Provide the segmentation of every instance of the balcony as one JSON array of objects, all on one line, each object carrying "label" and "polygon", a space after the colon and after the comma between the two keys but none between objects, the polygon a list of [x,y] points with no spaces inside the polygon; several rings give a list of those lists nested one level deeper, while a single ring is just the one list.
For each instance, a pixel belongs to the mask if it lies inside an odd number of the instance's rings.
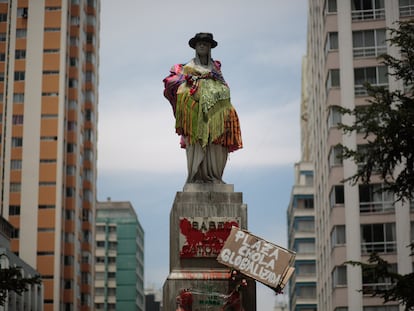
[{"label": "balcony", "polygon": [[385,19],[385,8],[381,8],[377,9],[357,10],[353,10],[351,14],[352,14],[352,21],[359,21],[372,20]]},{"label": "balcony", "polygon": [[405,17],[414,16],[414,6],[412,3],[411,5],[402,6],[401,5],[399,9],[400,15],[400,17]]},{"label": "balcony", "polygon": [[387,52],[387,47],[385,46],[373,46],[369,47],[363,47],[353,48],[353,55],[355,58],[366,57],[377,57]]}]

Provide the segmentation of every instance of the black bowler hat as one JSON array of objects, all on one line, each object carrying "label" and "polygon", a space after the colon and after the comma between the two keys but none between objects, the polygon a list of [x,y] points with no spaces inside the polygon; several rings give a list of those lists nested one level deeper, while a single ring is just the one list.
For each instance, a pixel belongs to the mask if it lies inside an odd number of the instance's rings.
[{"label": "black bowler hat", "polygon": [[194,49],[197,42],[202,41],[208,42],[211,43],[211,48],[212,48],[216,47],[218,43],[213,39],[213,34],[211,33],[197,33],[194,37],[189,40],[189,45]]}]

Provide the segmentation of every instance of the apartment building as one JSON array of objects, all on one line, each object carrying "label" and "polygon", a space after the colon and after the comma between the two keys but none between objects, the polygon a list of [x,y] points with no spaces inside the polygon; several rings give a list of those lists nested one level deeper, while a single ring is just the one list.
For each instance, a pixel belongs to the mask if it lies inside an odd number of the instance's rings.
[{"label": "apartment building", "polygon": [[11,251],[37,270],[41,274],[44,288],[43,310],[61,310],[65,311],[92,310],[93,284],[93,245],[96,191],[96,136],[97,127],[99,18],[100,0],[0,0],[0,213],[15,227],[10,244]]},{"label": "apartment building", "polygon": [[353,175],[357,169],[356,163],[347,159],[343,161],[336,156],[342,151],[337,146],[338,142],[352,149],[362,148],[366,142],[363,133],[343,134],[337,127],[338,122],[352,123],[350,117],[339,113],[338,106],[352,109],[359,105],[367,105],[367,94],[363,86],[365,80],[375,85],[383,85],[392,90],[403,88],[402,82],[393,80],[387,73],[387,68],[381,65],[377,58],[383,52],[397,56],[398,51],[393,47],[388,46],[386,40],[388,35],[386,28],[395,26],[395,20],[414,18],[414,0],[309,0],[307,60],[307,91],[311,158],[314,165],[314,196],[316,239],[317,277],[317,300],[318,310],[336,311],[359,310],[398,311],[399,307],[397,303],[391,303],[384,305],[382,299],[364,295],[359,290],[363,288],[383,288],[390,285],[389,280],[379,280],[370,274],[362,273],[361,268],[342,264],[347,260],[366,261],[371,252],[376,252],[393,265],[396,271],[404,275],[413,271],[413,259],[408,248],[413,236],[414,204],[393,203],[393,194],[376,192],[381,186],[381,180],[374,177],[370,185],[343,183],[343,179]]},{"label": "apartment building", "polygon": [[295,182],[292,188],[287,214],[288,242],[288,248],[296,251],[295,271],[290,280],[288,289],[290,310],[314,311],[317,310],[316,285],[316,253],[314,192],[313,183],[313,164],[310,157],[310,142],[307,87],[308,83],[306,78],[307,60],[305,56],[302,63],[302,87],[300,115],[301,141],[301,161],[295,164],[294,169]]},{"label": "apartment building", "polygon": [[[34,268],[22,260],[12,252],[10,250],[10,238],[14,229],[11,224],[7,222],[4,218],[0,217],[0,270],[4,269],[8,269],[12,267],[19,267],[22,277],[29,278],[36,276],[38,273]],[[39,284],[27,285],[27,290],[20,295],[17,294],[13,291],[9,291],[6,296],[4,302],[0,307],[0,311],[24,310],[43,311],[43,287],[41,283]]]},{"label": "apartment building", "polygon": [[95,294],[94,303],[96,311],[103,310],[107,311],[114,310],[132,310],[145,311],[144,272],[144,232],[133,207],[130,202],[115,202],[109,200],[105,202],[98,202],[97,207],[96,221],[95,280]]}]

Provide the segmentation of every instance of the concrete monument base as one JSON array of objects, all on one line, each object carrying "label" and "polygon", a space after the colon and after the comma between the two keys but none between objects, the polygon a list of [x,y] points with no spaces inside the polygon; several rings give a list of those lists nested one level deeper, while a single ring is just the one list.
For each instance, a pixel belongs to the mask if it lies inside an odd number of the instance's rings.
[{"label": "concrete monument base", "polygon": [[[164,285],[163,292],[163,311],[175,311],[177,307],[176,298],[183,289],[190,289],[193,294],[193,310],[222,310],[222,303],[233,289],[234,285],[230,280],[230,269],[218,262],[216,258],[230,231],[232,225],[236,225],[243,229],[247,229],[247,205],[242,202],[242,193],[234,191],[233,185],[225,184],[186,184],[181,192],[177,192],[170,214],[170,273]],[[256,289],[255,282],[249,279],[247,286],[240,291],[244,310],[256,311]]]}]

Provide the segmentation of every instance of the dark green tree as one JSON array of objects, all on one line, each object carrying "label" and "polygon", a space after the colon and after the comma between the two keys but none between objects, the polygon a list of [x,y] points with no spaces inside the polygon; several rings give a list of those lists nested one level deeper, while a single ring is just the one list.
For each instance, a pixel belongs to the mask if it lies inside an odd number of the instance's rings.
[{"label": "dark green tree", "polygon": [[28,290],[30,285],[37,284],[41,283],[39,274],[30,278],[23,277],[21,268],[19,267],[0,268],[0,306],[4,306],[7,296],[10,291],[13,291],[19,295]]},{"label": "dark green tree", "polygon": [[[390,90],[386,87],[373,86],[367,83],[366,88],[370,97],[367,106],[359,106],[352,110],[342,109],[342,113],[347,113],[354,117],[354,123],[350,125],[340,124],[340,128],[346,133],[355,132],[364,133],[367,144],[362,150],[353,150],[343,146],[343,158],[352,160],[359,165],[357,172],[345,181],[369,183],[373,175],[380,176],[385,185],[380,191],[389,191],[395,194],[397,200],[414,200],[414,59],[414,20],[408,21],[399,21],[396,28],[389,29],[390,35],[389,43],[399,51],[399,56],[395,57],[387,54],[381,56],[381,62],[388,67],[390,76],[397,80],[403,82],[404,87],[399,90]],[[379,280],[387,280],[391,282],[392,286],[381,288],[363,288],[362,293],[383,298],[384,302],[396,301],[405,307],[405,311],[414,310],[414,273],[401,275],[391,270],[391,266],[377,254],[372,253],[367,264],[353,261],[346,263],[361,266],[363,274],[369,273]],[[411,250],[414,248],[414,244],[410,244]]]}]

